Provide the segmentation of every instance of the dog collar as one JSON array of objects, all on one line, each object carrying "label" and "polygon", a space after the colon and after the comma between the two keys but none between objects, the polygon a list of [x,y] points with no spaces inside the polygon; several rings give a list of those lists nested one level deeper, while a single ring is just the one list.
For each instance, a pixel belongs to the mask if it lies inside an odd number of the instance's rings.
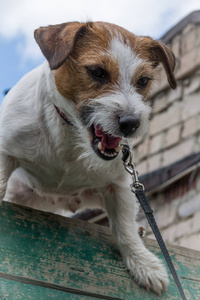
[{"label": "dog collar", "polygon": [[60,107],[57,107],[54,103],[54,106],[56,109],[58,113],[65,122],[70,125],[73,125],[68,119],[66,115],[58,108]]}]

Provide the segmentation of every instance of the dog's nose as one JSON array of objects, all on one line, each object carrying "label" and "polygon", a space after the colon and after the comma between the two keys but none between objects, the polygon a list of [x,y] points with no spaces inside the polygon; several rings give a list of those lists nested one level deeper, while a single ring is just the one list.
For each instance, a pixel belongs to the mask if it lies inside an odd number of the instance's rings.
[{"label": "dog's nose", "polygon": [[130,115],[126,116],[123,116],[119,117],[118,122],[119,122],[120,130],[124,135],[126,137],[130,136],[138,129],[140,125],[140,121],[138,117]]}]

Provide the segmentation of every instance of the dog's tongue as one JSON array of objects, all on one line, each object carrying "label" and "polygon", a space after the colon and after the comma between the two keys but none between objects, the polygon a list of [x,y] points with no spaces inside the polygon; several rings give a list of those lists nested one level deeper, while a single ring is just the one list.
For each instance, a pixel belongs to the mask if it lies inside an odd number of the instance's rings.
[{"label": "dog's tongue", "polygon": [[106,134],[99,126],[95,126],[94,125],[95,131],[96,136],[101,138],[101,141],[103,148],[102,150],[105,150],[105,148],[109,149],[113,149],[118,146],[118,142],[122,139],[118,137],[113,137],[112,135],[108,134]]}]

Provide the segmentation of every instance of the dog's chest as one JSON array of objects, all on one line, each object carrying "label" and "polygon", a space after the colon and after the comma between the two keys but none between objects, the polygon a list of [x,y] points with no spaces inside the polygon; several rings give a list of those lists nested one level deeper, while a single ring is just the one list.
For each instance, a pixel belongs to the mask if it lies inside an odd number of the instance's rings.
[{"label": "dog's chest", "polygon": [[21,161],[21,166],[25,171],[26,176],[29,180],[32,187],[40,190],[41,191],[49,193],[72,194],[79,190],[84,188],[97,187],[102,187],[106,185],[109,181],[107,177],[100,172],[96,171],[88,170],[87,167],[78,162],[73,161],[64,163],[52,160],[51,163],[45,164],[43,160],[42,164],[33,167],[32,163],[28,163],[24,161]]}]

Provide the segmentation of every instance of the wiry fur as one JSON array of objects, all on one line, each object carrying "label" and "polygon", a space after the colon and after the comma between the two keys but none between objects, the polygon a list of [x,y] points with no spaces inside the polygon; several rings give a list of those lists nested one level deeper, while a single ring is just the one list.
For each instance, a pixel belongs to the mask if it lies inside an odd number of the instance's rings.
[{"label": "wiry fur", "polygon": [[[104,132],[115,137],[121,137],[124,143],[124,134],[119,126],[119,119],[124,116],[136,116],[140,121],[140,125],[135,134],[129,134],[126,140],[131,143],[133,137],[141,135],[147,130],[150,110],[145,100],[149,92],[151,83],[144,89],[138,89],[138,80],[142,77],[154,77],[155,67],[160,61],[164,64],[171,86],[175,88],[175,80],[173,76],[174,61],[171,52],[158,42],[148,38],[137,37],[125,30],[115,25],[100,22],[87,24],[75,23],[63,24],[40,29],[36,31],[35,37],[48,61],[25,76],[7,95],[0,110],[0,200],[12,201],[40,209],[60,213],[64,210],[76,211],[85,207],[102,207],[106,209],[110,220],[110,224],[117,241],[124,263],[139,284],[160,294],[161,290],[169,283],[166,271],[159,259],[146,249],[138,234],[138,226],[136,222],[137,204],[133,194],[129,191],[130,176],[126,174],[121,161],[121,154],[111,160],[106,161],[97,155],[91,146],[92,138],[90,130],[91,126],[100,126]],[[88,75],[86,66],[99,65],[108,70],[109,76],[108,80],[101,84]],[[59,115],[54,106],[58,106],[61,111],[66,115],[73,126],[66,123]]]}]

